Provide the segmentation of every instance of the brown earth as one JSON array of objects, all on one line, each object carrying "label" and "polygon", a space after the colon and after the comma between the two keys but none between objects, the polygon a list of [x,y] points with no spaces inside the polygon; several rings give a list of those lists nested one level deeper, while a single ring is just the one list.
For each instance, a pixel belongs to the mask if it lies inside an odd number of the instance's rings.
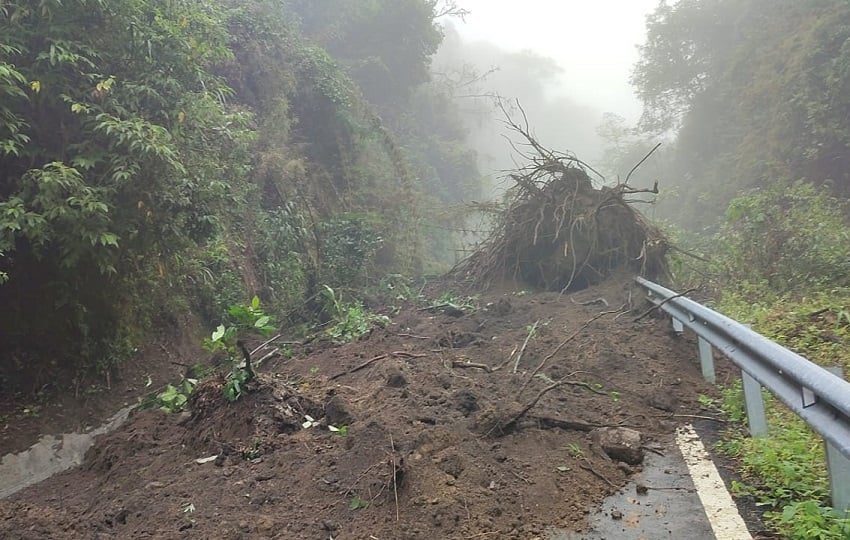
[{"label": "brown earth", "polygon": [[[541,538],[547,526],[580,530],[589,511],[626,482],[635,468],[611,459],[595,442],[590,430],[604,426],[630,427],[643,433],[643,446],[663,450],[675,428],[689,414],[699,414],[698,395],[713,393],[700,376],[694,343],[684,338],[672,339],[668,322],[650,317],[633,320],[647,308],[628,280],[620,279],[575,294],[495,292],[480,295],[478,309],[461,313],[408,306],[392,316],[393,324],[349,345],[312,344],[296,351],[294,358],[266,364],[256,389],[232,405],[223,400],[220,377],[206,382],[193,396],[191,412],[179,415],[150,410],[137,413],[122,428],[98,441],[80,468],[56,476],[0,502],[0,538],[103,538],[458,539]],[[534,321],[539,322],[514,373],[514,363]],[[326,426],[346,427],[345,436],[329,431]],[[306,414],[320,423],[303,429]],[[213,456],[217,459],[201,464],[194,460]]]}]

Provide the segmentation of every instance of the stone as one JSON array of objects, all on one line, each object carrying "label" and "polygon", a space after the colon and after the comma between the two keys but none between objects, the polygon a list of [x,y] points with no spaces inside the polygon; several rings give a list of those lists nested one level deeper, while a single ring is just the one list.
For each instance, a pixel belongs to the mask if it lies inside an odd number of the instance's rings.
[{"label": "stone", "polygon": [[348,409],[348,405],[338,394],[330,399],[325,406],[325,420],[329,425],[340,426],[347,425],[352,422],[352,416]]},{"label": "stone", "polygon": [[630,465],[637,465],[643,462],[644,456],[644,451],[641,447],[641,433],[631,429],[619,427],[614,428],[608,427],[594,430],[591,435],[594,442],[599,445],[610,458],[616,461],[621,461]]}]

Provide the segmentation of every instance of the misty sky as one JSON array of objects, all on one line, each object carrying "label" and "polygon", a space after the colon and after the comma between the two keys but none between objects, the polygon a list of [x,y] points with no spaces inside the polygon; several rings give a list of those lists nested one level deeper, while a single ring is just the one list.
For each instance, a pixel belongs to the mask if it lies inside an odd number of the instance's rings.
[{"label": "misty sky", "polygon": [[614,112],[633,121],[640,115],[640,107],[628,82],[631,69],[638,57],[636,45],[643,42],[645,34],[645,16],[657,6],[659,0],[523,0],[460,0],[459,4],[472,12],[463,23],[457,23],[457,29],[468,40],[487,40],[506,50],[518,51],[527,49],[556,60],[564,70],[563,80],[564,91],[574,99],[603,111]]}]

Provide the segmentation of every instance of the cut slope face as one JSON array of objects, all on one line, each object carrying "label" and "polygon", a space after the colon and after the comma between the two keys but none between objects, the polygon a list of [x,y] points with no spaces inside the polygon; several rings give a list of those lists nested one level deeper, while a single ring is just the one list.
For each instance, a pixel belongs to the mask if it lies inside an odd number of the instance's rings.
[{"label": "cut slope face", "polygon": [[[119,430],[100,439],[82,467],[57,476],[0,502],[0,538],[259,538],[338,539],[533,538],[550,526],[578,530],[589,510],[627,481],[634,468],[610,458],[591,431],[601,427],[631,428],[642,433],[644,446],[663,445],[676,426],[673,413],[695,413],[699,393],[707,393],[694,360],[693,344],[670,337],[665,327],[650,318],[632,322],[629,281],[610,281],[576,295],[491,293],[481,296],[478,309],[462,313],[403,307],[388,328],[374,331],[366,340],[339,347],[319,346],[298,351],[294,359],[265,367],[259,387],[234,404],[225,402],[215,379],[204,384],[194,399],[190,416],[141,411]],[[195,459],[218,455],[217,459],[200,464]],[[304,428],[307,415],[318,424]]]}]

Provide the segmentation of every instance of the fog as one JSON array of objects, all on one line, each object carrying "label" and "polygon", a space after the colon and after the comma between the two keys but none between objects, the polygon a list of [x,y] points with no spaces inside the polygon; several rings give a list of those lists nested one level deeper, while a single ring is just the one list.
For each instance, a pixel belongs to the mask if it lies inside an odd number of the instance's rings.
[{"label": "fog", "polygon": [[[590,5],[586,2],[533,0],[524,2],[520,11],[515,2],[486,0],[466,0],[458,3],[471,12],[462,21],[455,19],[444,22],[446,38],[433,64],[436,79],[452,80],[470,132],[470,143],[478,151],[481,170],[490,177],[497,177],[500,171],[513,168],[512,150],[505,138],[507,132],[501,120],[501,113],[493,107],[493,100],[482,96],[497,95],[508,100],[518,99],[527,114],[534,134],[545,146],[561,151],[569,151],[590,164],[598,163],[602,156],[605,142],[596,134],[605,113],[615,113],[633,124],[641,114],[640,105],[628,81],[633,66],[638,57],[637,46],[645,37],[645,17],[657,4],[657,0],[601,0]],[[470,85],[473,73],[483,78]]]},{"label": "fog", "polygon": [[601,142],[594,130],[603,117],[601,110],[574,100],[563,91],[559,84],[564,71],[554,60],[530,51],[511,52],[485,41],[468,42],[464,40],[453,26],[448,26],[444,43],[434,62],[435,74],[451,81],[456,87],[456,94],[470,132],[470,143],[480,154],[482,170],[487,174],[513,167],[511,148],[504,136],[509,134],[503,123],[503,115],[495,105],[495,96],[500,96],[506,100],[518,100],[528,117],[535,136],[546,145],[554,149],[573,152],[584,159],[592,159],[600,154]]}]

